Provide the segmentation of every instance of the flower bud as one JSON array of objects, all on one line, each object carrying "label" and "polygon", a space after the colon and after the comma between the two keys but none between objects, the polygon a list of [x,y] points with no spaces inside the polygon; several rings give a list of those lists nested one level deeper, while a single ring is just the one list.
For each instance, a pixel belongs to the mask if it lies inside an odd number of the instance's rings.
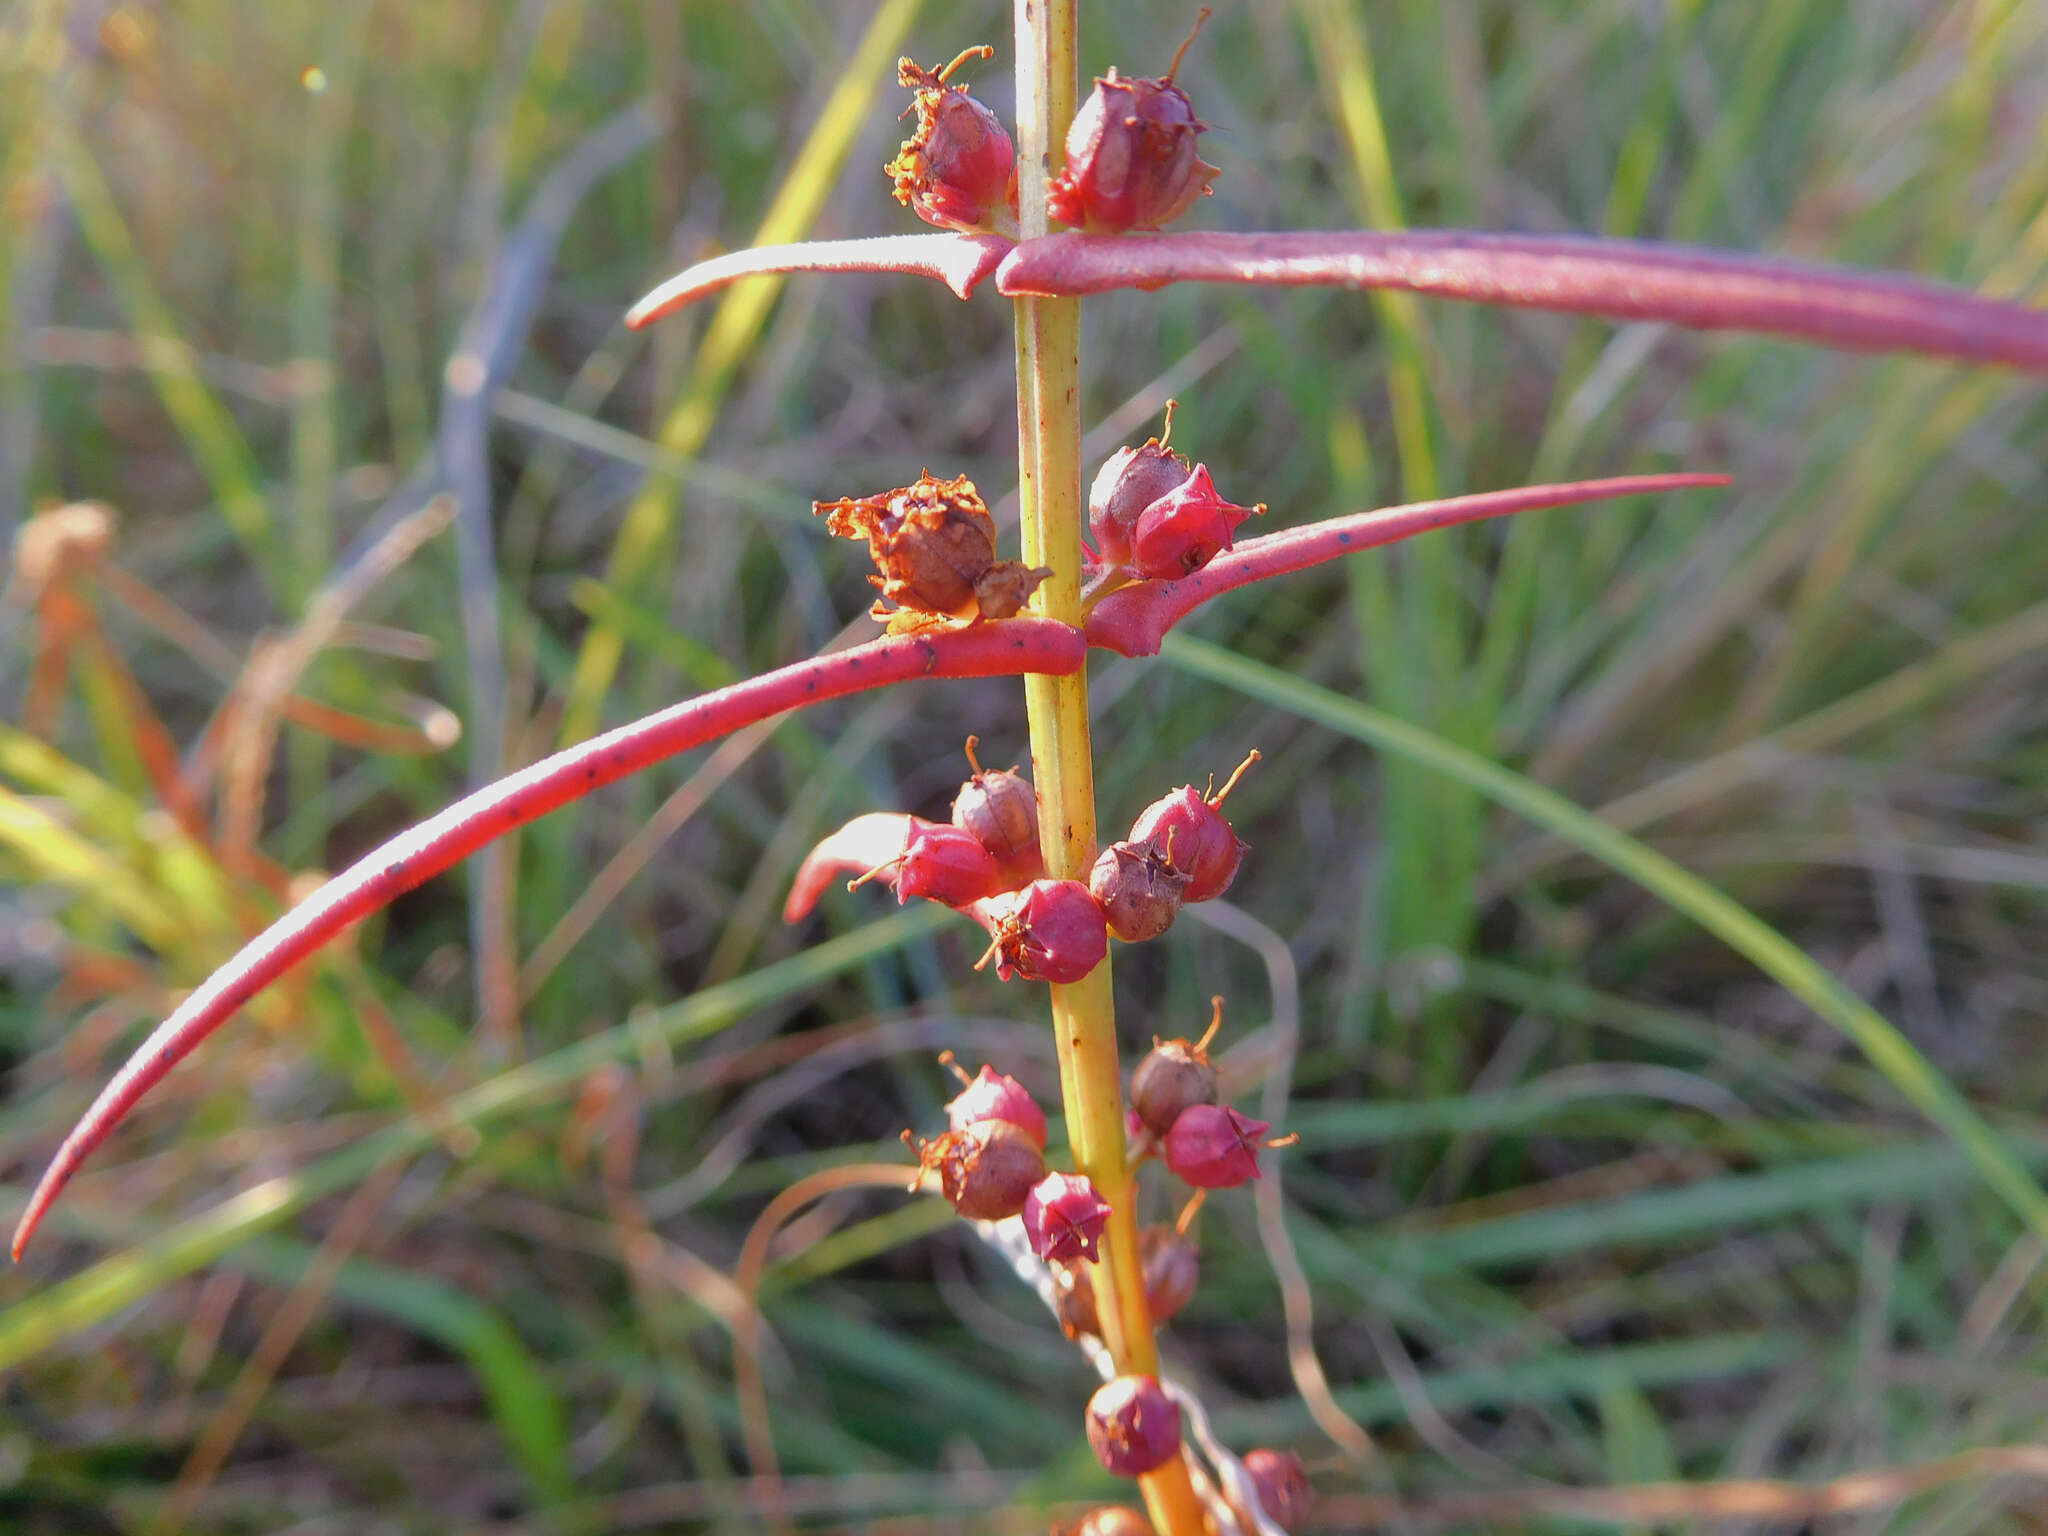
[{"label": "flower bud", "polygon": [[972,481],[964,476],[938,481],[926,471],[915,484],[872,496],[814,503],[813,512],[826,514],[830,533],[850,539],[865,539],[878,573],[869,578],[884,596],[873,612],[896,628],[898,616],[885,605],[893,602],[916,623],[918,616],[1000,619],[1016,615],[1050,568],[1028,569],[1017,562],[996,559],[996,524]]},{"label": "flower bud", "polygon": [[1101,907],[1110,930],[1125,942],[1139,942],[1158,937],[1171,927],[1190,877],[1175,867],[1160,844],[1149,842],[1118,842],[1103,851],[1090,871],[1089,890]]},{"label": "flower bud", "polygon": [[940,1059],[958,1073],[967,1087],[946,1105],[951,1128],[958,1132],[985,1121],[1004,1121],[1019,1128],[1041,1153],[1047,1143],[1047,1124],[1043,1111],[1017,1080],[984,1064],[977,1075],[969,1080],[947,1051]]},{"label": "flower bud", "polygon": [[1259,1177],[1258,1154],[1262,1138],[1270,1128],[1269,1123],[1251,1119],[1232,1107],[1199,1103],[1184,1110],[1165,1139],[1164,1158],[1169,1170],[1197,1189],[1232,1188]]},{"label": "flower bud", "polygon": [[1190,463],[1165,445],[1170,434],[1172,405],[1170,401],[1163,437],[1149,440],[1140,447],[1122,447],[1103,464],[1092,484],[1089,499],[1089,526],[1102,564],[1125,565],[1131,560],[1131,533],[1149,506],[1185,483],[1191,473]]},{"label": "flower bud", "polygon": [[[1173,80],[1193,35],[1192,31],[1165,77],[1157,79],[1121,77],[1114,68],[1096,80],[1093,91],[1074,116],[1065,141],[1066,166],[1049,188],[1048,210],[1053,218],[1093,233],[1121,233],[1134,229],[1157,229],[1181,215],[1200,195],[1206,195],[1218,169],[1198,158],[1196,139],[1207,127],[1195,117],[1190,100]],[[1205,8],[1196,22],[1196,32],[1209,14]]]},{"label": "flower bud", "polygon": [[1023,1130],[1007,1121],[988,1119],[928,1141],[912,1139],[906,1130],[905,1139],[913,1145],[921,1165],[911,1187],[916,1190],[929,1172],[938,1173],[943,1195],[962,1217],[974,1220],[1000,1221],[1020,1214],[1031,1190],[1046,1174],[1042,1155]]},{"label": "flower bud", "polygon": [[974,771],[970,780],[963,784],[954,801],[951,814],[952,824],[969,832],[992,855],[1007,874],[1020,884],[1044,873],[1038,830],[1036,796],[1031,784],[1014,770],[982,770],[975,754],[979,738],[967,738],[967,754]]},{"label": "flower bud", "polygon": [[916,131],[883,170],[892,178],[894,196],[929,224],[966,232],[996,229],[999,214],[1014,219],[1017,195],[1013,143],[996,115],[961,87],[946,84],[949,78],[969,57],[991,58],[993,49],[983,46],[965,51],[935,75],[906,58],[898,61],[898,84],[915,91]]},{"label": "flower bud", "polygon": [[1080,980],[1107,956],[1107,930],[1104,916],[1085,885],[1077,881],[1039,879],[1019,891],[993,897],[977,909],[992,932],[992,943],[976,965],[979,970],[994,958],[1001,979],[1016,977],[1064,984]]},{"label": "flower bud", "polygon": [[1086,1432],[1091,1446],[1104,1468],[1115,1475],[1136,1478],[1159,1468],[1179,1453],[1181,1442],[1181,1412],[1154,1377],[1147,1375],[1124,1375],[1111,1380],[1093,1394],[1086,1410]]},{"label": "flower bud", "polygon": [[916,895],[958,908],[1002,891],[1006,882],[994,857],[970,834],[958,828],[909,817],[902,850],[849,883],[850,890],[877,879],[885,880],[897,894],[899,905]]},{"label": "flower bud", "polygon": [[1260,1508],[1267,1518],[1285,1530],[1291,1531],[1304,1522],[1314,1502],[1314,1493],[1298,1453],[1259,1447],[1247,1453],[1241,1460],[1253,1484]]},{"label": "flower bud", "polygon": [[1146,506],[1131,529],[1128,566],[1142,576],[1170,580],[1186,576],[1208,564],[1219,552],[1231,548],[1234,529],[1248,517],[1264,511],[1263,503],[1248,509],[1222,500],[1205,465],[1198,465],[1182,483]]},{"label": "flower bud", "polygon": [[1023,1208],[1023,1224],[1033,1251],[1041,1260],[1071,1262],[1078,1258],[1094,1263],[1098,1258],[1097,1241],[1112,1211],[1086,1176],[1051,1173],[1030,1190]]},{"label": "flower bud", "polygon": [[1130,841],[1150,841],[1170,848],[1172,865],[1190,877],[1181,899],[1188,902],[1210,900],[1222,894],[1234,879],[1248,845],[1237,838],[1219,809],[1245,771],[1261,757],[1255,750],[1238,766],[1221,790],[1205,798],[1186,785],[1146,807],[1131,827]]}]

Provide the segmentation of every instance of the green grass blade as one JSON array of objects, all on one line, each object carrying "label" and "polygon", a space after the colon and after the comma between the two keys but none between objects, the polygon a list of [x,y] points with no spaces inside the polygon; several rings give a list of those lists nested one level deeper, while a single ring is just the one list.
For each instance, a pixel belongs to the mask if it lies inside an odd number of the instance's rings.
[{"label": "green grass blade", "polygon": [[1451,777],[1550,831],[1654,894],[1722,940],[1846,1035],[1904,1096],[1963,1149],[1986,1184],[2004,1200],[2035,1235],[2048,1242],[2048,1196],[1955,1087],[1890,1022],[1834,979],[1800,949],[1731,898],[1670,860],[1538,783],[1426,731],[1317,685],[1192,637],[1171,635],[1161,654],[1175,665]]},{"label": "green grass blade", "polygon": [[[567,1503],[575,1493],[565,1412],[543,1369],[502,1315],[479,1300],[429,1276],[354,1258],[343,1265],[332,1282],[332,1295],[342,1302],[392,1318],[461,1357],[475,1375],[490,1412],[540,1501],[552,1505]],[[299,1282],[314,1259],[313,1248],[280,1236],[247,1244],[229,1260],[232,1266],[285,1286]]]},{"label": "green grass blade", "polygon": [[[885,0],[840,72],[831,94],[754,234],[753,245],[791,243],[808,235],[874,107],[877,94],[888,79],[924,0]],[[692,458],[706,442],[734,373],[754,343],[781,289],[782,278],[764,278],[737,284],[721,300],[695,356],[689,383],[661,427],[658,444],[663,454]],[[607,564],[605,583],[630,602],[651,590],[650,574],[668,571],[680,489],[675,480],[651,476],[628,509]],[[563,722],[562,741],[579,741],[597,730],[602,706],[624,654],[624,634],[602,621],[591,628],[580,652]]]},{"label": "green grass blade", "polygon": [[287,576],[259,467],[235,419],[200,374],[194,354],[168,306],[156,290],[100,166],[85,143],[71,136],[57,137],[55,162],[76,214],[79,228],[131,323],[147,371],[166,412],[181,433],[217,499],[219,511],[278,593],[288,590]]},{"label": "green grass blade", "polygon": [[[0,1370],[6,1370],[136,1302],[284,1222],[314,1201],[354,1185],[388,1158],[416,1154],[459,1128],[477,1126],[510,1112],[567,1093],[599,1064],[636,1058],[651,1041],[674,1045],[708,1036],[746,1017],[750,1012],[930,934],[952,918],[944,907],[922,905],[806,950],[790,959],[679,1001],[647,1020],[629,1021],[482,1083],[450,1100],[437,1117],[413,1117],[292,1173],[267,1180],[0,1313]],[[16,1189],[12,1206],[18,1210],[26,1192]]]}]

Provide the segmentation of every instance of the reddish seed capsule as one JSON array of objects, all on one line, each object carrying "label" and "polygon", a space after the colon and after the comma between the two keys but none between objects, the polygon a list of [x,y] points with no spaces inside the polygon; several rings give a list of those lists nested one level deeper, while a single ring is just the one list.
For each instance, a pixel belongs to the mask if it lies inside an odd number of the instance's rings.
[{"label": "reddish seed capsule", "polygon": [[1184,481],[1146,506],[1132,527],[1127,565],[1142,576],[1167,580],[1178,579],[1204,567],[1221,551],[1231,548],[1234,530],[1248,517],[1265,511],[1263,504],[1248,508],[1226,502],[1216,490],[1205,465],[1198,465]]},{"label": "reddish seed capsule", "polygon": [[1157,1469],[1179,1453],[1181,1441],[1181,1412],[1154,1377],[1147,1375],[1124,1375],[1104,1384],[1090,1399],[1086,1413],[1086,1435],[1102,1466],[1116,1476],[1138,1477]]},{"label": "reddish seed capsule", "polygon": [[983,1121],[1000,1120],[1018,1127],[1042,1153],[1047,1143],[1047,1123],[1043,1112],[1029,1093],[1015,1079],[984,1064],[977,1075],[969,1079],[948,1051],[939,1058],[960,1076],[966,1089],[946,1105],[951,1128],[958,1132]]},{"label": "reddish seed capsule", "polygon": [[1188,461],[1167,447],[1175,402],[1169,400],[1161,438],[1149,439],[1142,446],[1121,448],[1104,463],[1090,489],[1089,524],[1102,564],[1125,565],[1131,560],[1131,535],[1145,509],[1185,483],[1192,471]]},{"label": "reddish seed capsule", "polygon": [[961,87],[947,84],[950,77],[968,58],[992,58],[994,49],[984,46],[966,50],[935,75],[906,58],[898,61],[899,84],[915,91],[916,131],[883,170],[892,178],[894,196],[931,225],[968,232],[997,229],[999,222],[1013,228],[1017,197],[1013,143],[996,115]]},{"label": "reddish seed capsule", "polygon": [[918,1189],[928,1173],[938,1173],[943,1195],[962,1217],[975,1220],[1000,1221],[1020,1214],[1031,1189],[1046,1175],[1043,1157],[1023,1130],[1007,1121],[989,1119],[925,1142],[903,1134],[918,1156],[920,1166],[910,1188]]},{"label": "reddish seed capsule", "polygon": [[1154,1046],[1133,1070],[1129,1095],[1131,1111],[1145,1128],[1161,1138],[1169,1134],[1183,1111],[1196,1104],[1215,1104],[1218,1097],[1217,1073],[1205,1050],[1221,1025],[1222,997],[1212,998],[1212,1019],[1201,1040],[1191,1043],[1183,1037],[1161,1043],[1155,1036]]},{"label": "reddish seed capsule", "polygon": [[829,531],[836,536],[866,540],[878,573],[869,578],[884,594],[872,612],[895,632],[928,627],[941,620],[1003,619],[1018,613],[1050,568],[1028,569],[1017,562],[997,559],[995,523],[972,481],[964,476],[942,481],[925,472],[914,485],[866,497],[814,503],[813,512],[827,515]]},{"label": "reddish seed capsule", "polygon": [[1290,1532],[1305,1520],[1314,1502],[1314,1493],[1298,1453],[1260,1447],[1242,1457],[1243,1464],[1253,1483],[1260,1508],[1269,1519]]},{"label": "reddish seed capsule", "polygon": [[1170,1171],[1198,1189],[1232,1188],[1259,1177],[1258,1153],[1269,1123],[1255,1120],[1228,1106],[1196,1104],[1183,1111],[1165,1138],[1164,1159]]},{"label": "reddish seed capsule", "polygon": [[1112,1210],[1085,1176],[1051,1173],[1031,1189],[1023,1209],[1024,1228],[1034,1253],[1044,1261],[1070,1262],[1080,1258],[1094,1263],[1098,1258],[1097,1242]]},{"label": "reddish seed capsule", "polygon": [[1173,865],[1190,877],[1181,899],[1189,902],[1209,900],[1221,895],[1233,881],[1248,845],[1237,837],[1219,811],[1223,803],[1247,769],[1261,757],[1253,750],[1237,768],[1221,790],[1205,797],[1186,785],[1148,806],[1132,825],[1130,841],[1149,840],[1166,847],[1170,836]]},{"label": "reddish seed capsule", "polygon": [[1089,889],[1102,909],[1110,931],[1125,942],[1140,942],[1158,937],[1172,926],[1190,877],[1175,867],[1165,846],[1148,840],[1140,842],[1119,842],[1102,851],[1090,872]]},{"label": "reddish seed capsule", "polygon": [[[1074,116],[1066,140],[1066,166],[1049,188],[1048,210],[1053,218],[1093,233],[1120,233],[1135,229],[1157,229],[1183,214],[1198,196],[1206,195],[1219,169],[1199,159],[1196,140],[1207,127],[1195,117],[1190,100],[1173,79],[1194,36],[1192,31],[1164,78],[1122,78],[1114,68],[1096,80],[1091,95]],[[1195,32],[1209,14],[1206,8],[1199,13]]]},{"label": "reddish seed capsule", "polygon": [[1143,1289],[1149,1313],[1155,1324],[1163,1324],[1177,1314],[1193,1296],[1198,1284],[1198,1251],[1193,1241],[1170,1226],[1161,1225],[1144,1228],[1138,1238]]},{"label": "reddish seed capsule", "polygon": [[974,773],[957,794],[950,813],[953,825],[969,832],[985,847],[1015,884],[1040,877],[1044,871],[1039,839],[1035,790],[1014,770],[983,770],[976,756],[978,737],[969,736],[966,749]]},{"label": "reddish seed capsule", "polygon": [[[1168,1225],[1144,1227],[1139,1234],[1139,1252],[1143,1290],[1149,1314],[1155,1325],[1165,1324],[1192,1298],[1198,1283],[1198,1252],[1194,1242]],[[1058,1316],[1063,1330],[1069,1339],[1085,1335],[1100,1337],[1100,1328],[1093,1289],[1087,1272],[1077,1264],[1052,1264],[1058,1300]]]},{"label": "reddish seed capsule", "polygon": [[914,895],[959,908],[999,892],[1005,885],[1004,875],[993,856],[970,834],[958,828],[911,817],[901,851],[848,884],[850,890],[880,878],[893,888],[901,905]]},{"label": "reddish seed capsule", "polygon": [[976,965],[978,970],[994,959],[1001,979],[1016,977],[1064,984],[1081,980],[1107,956],[1107,928],[1104,916],[1085,885],[1077,881],[1040,879],[1017,892],[997,895],[975,909],[992,933],[992,943]]}]

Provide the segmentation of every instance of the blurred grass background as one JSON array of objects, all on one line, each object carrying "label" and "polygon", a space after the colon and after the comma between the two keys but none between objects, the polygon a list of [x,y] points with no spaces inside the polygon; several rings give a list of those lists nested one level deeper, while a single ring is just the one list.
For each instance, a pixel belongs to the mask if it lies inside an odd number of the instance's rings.
[{"label": "blurred grass background", "polygon": [[[1233,1442],[1299,1446],[1345,1527],[1403,1497],[1412,1520],[1464,1529],[1710,1528],[1672,1514],[1566,1508],[1546,1487],[1833,1477],[2047,1438],[2039,1246],[1890,1079],[1777,984],[1634,882],[1461,785],[1332,726],[1353,699],[1550,787],[1722,889],[1900,1029],[2037,1174],[2044,1169],[2048,568],[2040,387],[2001,373],[1356,295],[1173,290],[1090,301],[1085,366],[1095,451],[1144,436],[1176,395],[1175,442],[1277,522],[1527,480],[1683,467],[1731,472],[1732,491],[1550,513],[1424,541],[1205,609],[1195,633],[1298,680],[1218,686],[1213,656],[1098,666],[1100,816],[1114,830],[1159,791],[1266,752],[1231,804],[1253,848],[1221,932],[1196,920],[1116,963],[1127,1041],[1196,1031],[1221,991],[1247,1092],[1300,998],[1284,1202],[1337,1399],[1378,1438],[1366,1465],[1321,1439],[1289,1376],[1278,1285],[1247,1195],[1209,1203],[1202,1288],[1168,1345]],[[125,1047],[305,879],[562,738],[817,648],[868,602],[859,550],[824,539],[808,502],[965,470],[996,500],[1013,487],[1014,381],[1005,306],[894,281],[798,279],[635,337],[618,316],[674,265],[754,238],[907,230],[876,168],[900,138],[892,61],[996,41],[976,91],[1006,111],[1007,8],[984,4],[530,0],[308,7],[19,0],[0,8],[0,510],[15,538],[0,735],[0,1162],[11,1207]],[[1003,763],[1025,752],[1019,689],[943,684],[821,710],[604,794],[410,899],[225,1029],[83,1175],[26,1265],[0,1276],[0,1527],[31,1532],[742,1530],[759,1523],[734,1408],[731,1271],[750,1223],[777,1189],[935,1123],[947,1045],[1057,1096],[1038,995],[967,972],[972,934],[861,892],[792,932],[775,915],[803,849],[841,819],[878,806],[944,814],[970,730]],[[1433,224],[1640,235],[1905,269],[2043,303],[2048,269],[2048,12],[2036,4],[1299,4],[1224,5],[1182,70],[1223,172],[1195,227]],[[791,1505],[815,1529],[1044,1528],[1044,1506],[1109,1494],[1078,1433],[1088,1376],[1029,1297],[933,1201],[837,1196],[795,1227],[767,1278],[770,1395]],[[2036,1480],[1969,1475],[1863,1514],[1857,1531],[2041,1531]],[[1153,4],[1083,7],[1086,68],[1163,69],[1189,16]],[[114,519],[36,517],[88,497]]]}]

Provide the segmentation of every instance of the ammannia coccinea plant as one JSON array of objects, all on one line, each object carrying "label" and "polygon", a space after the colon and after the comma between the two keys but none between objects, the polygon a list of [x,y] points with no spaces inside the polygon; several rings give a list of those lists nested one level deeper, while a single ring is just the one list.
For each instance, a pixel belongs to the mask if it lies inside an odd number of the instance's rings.
[{"label": "ammannia coccinea plant", "polygon": [[[1206,1193],[1257,1179],[1272,1128],[1224,1102],[1203,1039],[1157,1042],[1124,1083],[1109,980],[1111,942],[1143,943],[1168,930],[1181,904],[1220,896],[1247,852],[1224,812],[1231,783],[1165,790],[1118,840],[1096,837],[1085,669],[1090,648],[1143,658],[1206,601],[1237,588],[1442,527],[1568,504],[1725,485],[1714,473],[1648,475],[1498,490],[1292,525],[1171,444],[1170,427],[1090,471],[1081,463],[1078,392],[1081,298],[1098,292],[1187,282],[1392,288],[1459,300],[1776,335],[1861,351],[1896,350],[2048,373],[2048,313],[1913,279],[1636,242],[1452,231],[1165,232],[1210,190],[1196,107],[1174,77],[1108,72],[1083,96],[1075,64],[1076,0],[1017,0],[1015,134],[959,80],[976,47],[937,71],[902,61],[916,125],[886,171],[895,197],[939,232],[739,251],[689,268],[634,306],[629,323],[645,326],[747,275],[770,272],[893,272],[938,279],[965,301],[987,282],[1015,304],[1022,550],[1006,557],[981,492],[964,477],[935,477],[817,505],[828,532],[867,544],[883,637],[786,666],[570,747],[461,800],[335,876],[191,993],[124,1064],[58,1150],[15,1230],[17,1259],[67,1181],[145,1093],[251,997],[350,925],[505,833],[609,782],[755,722],[829,698],[926,679],[1018,675],[1025,679],[1032,774],[971,765],[947,824],[878,809],[823,840],[801,867],[784,914],[800,920],[835,879],[946,904],[987,931],[983,965],[1050,990],[1072,1171],[1049,1162],[1045,1114],[1013,1079],[987,1065],[965,1083],[942,1133],[912,1143],[906,1174],[1032,1256],[1066,1333],[1088,1347],[1107,1378],[1082,1420],[1103,1467],[1137,1482],[1147,1512],[1106,1506],[1080,1523],[1090,1534],[1287,1529],[1303,1519],[1311,1497],[1297,1457],[1274,1449],[1233,1456],[1202,1429],[1198,1406],[1160,1375],[1154,1335],[1195,1289],[1195,1246],[1187,1230]],[[1136,1179],[1153,1161],[1191,1190],[1179,1227],[1137,1227]]]}]

